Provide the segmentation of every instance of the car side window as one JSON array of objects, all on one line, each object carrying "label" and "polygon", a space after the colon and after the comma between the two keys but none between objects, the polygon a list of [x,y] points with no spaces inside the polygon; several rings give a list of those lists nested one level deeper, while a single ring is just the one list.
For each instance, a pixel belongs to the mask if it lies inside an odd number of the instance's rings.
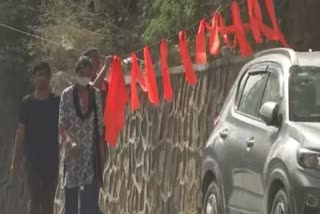
[{"label": "car side window", "polygon": [[266,84],[268,77],[268,73],[266,72],[257,72],[249,74],[249,75],[244,87],[243,92],[240,98],[240,102],[238,107],[238,111],[251,116],[258,117],[258,115],[260,104]]},{"label": "car side window", "polygon": [[246,73],[245,75],[243,75],[238,86],[236,95],[235,104],[237,106],[239,106],[239,102],[242,95],[244,86],[247,80],[248,76]]},{"label": "car side window", "polygon": [[280,87],[278,78],[274,73],[270,73],[268,79],[266,87],[263,98],[261,105],[262,103],[262,105],[267,102],[271,102],[280,103],[281,99],[280,92]]}]

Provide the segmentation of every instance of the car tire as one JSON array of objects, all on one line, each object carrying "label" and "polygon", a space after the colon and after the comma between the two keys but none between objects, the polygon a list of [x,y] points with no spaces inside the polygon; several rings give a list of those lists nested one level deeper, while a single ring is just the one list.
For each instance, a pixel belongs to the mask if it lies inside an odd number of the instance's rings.
[{"label": "car tire", "polygon": [[290,214],[290,204],[289,199],[287,195],[287,194],[284,189],[280,189],[275,196],[272,204],[271,213],[269,214]]},{"label": "car tire", "polygon": [[224,214],[222,206],[222,197],[220,191],[216,182],[211,182],[208,188],[207,189],[205,196],[204,201],[202,212],[202,214]]}]

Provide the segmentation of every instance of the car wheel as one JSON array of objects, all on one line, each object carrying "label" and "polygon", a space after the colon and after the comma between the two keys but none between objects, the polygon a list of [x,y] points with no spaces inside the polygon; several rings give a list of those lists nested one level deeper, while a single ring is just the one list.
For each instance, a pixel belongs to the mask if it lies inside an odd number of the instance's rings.
[{"label": "car wheel", "polygon": [[209,186],[206,193],[204,202],[202,214],[223,214],[222,203],[222,199],[219,188],[218,187],[216,183],[217,182],[212,182]]},{"label": "car wheel", "polygon": [[280,189],[277,193],[273,201],[271,212],[271,214],[290,214],[289,201],[288,197],[284,189]]}]

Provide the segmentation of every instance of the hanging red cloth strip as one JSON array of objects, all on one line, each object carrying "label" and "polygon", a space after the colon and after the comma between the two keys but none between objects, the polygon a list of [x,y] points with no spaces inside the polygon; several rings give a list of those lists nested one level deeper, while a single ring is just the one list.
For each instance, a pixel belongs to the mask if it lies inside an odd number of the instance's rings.
[{"label": "hanging red cloth strip", "polygon": [[166,40],[162,39],[164,40],[161,41],[160,48],[161,63],[162,79],[163,84],[164,96],[165,100],[170,101],[172,100],[174,96],[172,87],[171,82],[168,65],[167,61],[168,59],[168,49]]},{"label": "hanging red cloth strip", "polygon": [[[262,33],[266,38],[268,40],[277,40],[277,38],[274,38],[273,31],[273,29],[265,24],[264,24],[261,12],[261,9],[258,0],[249,0],[247,1],[248,5],[252,5],[253,6],[249,6],[253,8],[253,15],[252,19],[256,19],[252,22],[256,22],[258,25],[258,27]],[[255,27],[256,26],[251,26],[251,28]]]},{"label": "hanging red cloth strip", "polygon": [[114,56],[113,61],[111,68],[111,76],[109,85],[109,89],[107,95],[105,109],[104,113],[105,135],[105,139],[110,146],[115,146],[117,141],[118,136],[120,132],[123,128],[125,123],[125,109],[129,99],[124,77],[121,65],[121,60],[118,56]]},{"label": "hanging red cloth strip", "polygon": [[148,92],[148,97],[151,103],[155,105],[158,105],[159,103],[159,98],[156,80],[155,74],[153,66],[151,57],[150,52],[148,47],[144,47],[144,58],[146,74],[146,84]]},{"label": "hanging red cloth strip", "polygon": [[143,91],[147,91],[146,85],[143,74],[142,74],[141,70],[137,61],[137,57],[135,53],[132,53],[131,58],[131,100],[131,108],[132,110],[136,110],[140,107],[140,103],[138,94],[137,85],[137,80]]},{"label": "hanging red cloth strip", "polygon": [[262,20],[261,12],[260,7],[257,1],[253,0],[247,0],[247,5],[249,20],[250,26],[255,42],[260,44],[261,43],[263,42],[259,25],[259,19]]},{"label": "hanging red cloth strip", "polygon": [[184,67],[185,75],[186,79],[189,84],[190,85],[194,85],[196,84],[198,80],[195,72],[193,68],[193,66],[190,55],[188,49],[187,35],[185,31],[180,31],[179,34],[179,45],[181,61]]},{"label": "hanging red cloth strip", "polygon": [[207,63],[206,48],[206,22],[204,18],[202,21],[201,19],[199,26],[198,33],[196,37],[196,63],[199,64],[205,64]]},{"label": "hanging red cloth strip", "polygon": [[213,16],[211,26],[211,28],[209,40],[209,53],[212,55],[218,55],[220,51],[219,31],[219,26],[218,19],[219,13],[215,13]]},{"label": "hanging red cloth strip", "polygon": [[275,12],[273,0],[265,0],[266,7],[273,27],[273,39],[276,40],[280,41],[280,42],[284,47],[288,47],[288,43],[287,43],[285,38],[278,25]]},{"label": "hanging red cloth strip", "polygon": [[246,37],[246,34],[243,25],[241,17],[240,10],[238,3],[235,1],[234,0],[231,4],[232,15],[233,25],[236,35],[239,46],[241,56],[250,56],[253,52],[253,51]]},{"label": "hanging red cloth strip", "polygon": [[251,15],[252,15],[250,25],[251,23],[251,28],[253,31],[254,36],[256,36],[255,40],[259,38],[256,25],[258,25],[258,27],[267,40],[280,41],[280,42],[284,47],[288,47],[288,45],[277,23],[274,7],[273,0],[265,0],[265,4],[267,9],[268,15],[271,21],[272,25],[272,27],[267,26],[263,21],[260,5],[258,0],[247,0],[249,15],[250,17],[250,10],[252,10]]},{"label": "hanging red cloth strip", "polygon": [[[222,35],[223,40],[227,47],[232,48],[232,49],[235,48],[237,43],[236,36],[233,37],[233,42],[231,43],[229,36],[229,34],[226,29],[227,27],[225,25],[223,17],[219,12],[218,16],[219,26],[219,31]],[[231,29],[232,31],[230,32],[235,33],[233,27]]]}]

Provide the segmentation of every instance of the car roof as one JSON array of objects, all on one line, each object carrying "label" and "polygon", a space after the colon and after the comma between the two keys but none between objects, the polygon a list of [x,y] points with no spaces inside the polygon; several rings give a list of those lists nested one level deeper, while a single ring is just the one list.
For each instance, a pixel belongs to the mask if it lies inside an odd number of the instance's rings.
[{"label": "car roof", "polygon": [[280,55],[290,60],[291,64],[291,65],[308,66],[320,66],[320,53],[319,51],[313,52],[312,51],[306,52],[297,52],[292,49],[288,48],[272,48],[274,49],[269,49],[264,51],[258,52],[260,53],[255,54],[254,58],[258,60],[270,56],[275,55],[279,56]]},{"label": "car roof", "polygon": [[296,52],[296,53],[298,60],[298,65],[303,66],[320,66],[320,52],[318,51],[316,52]]}]

